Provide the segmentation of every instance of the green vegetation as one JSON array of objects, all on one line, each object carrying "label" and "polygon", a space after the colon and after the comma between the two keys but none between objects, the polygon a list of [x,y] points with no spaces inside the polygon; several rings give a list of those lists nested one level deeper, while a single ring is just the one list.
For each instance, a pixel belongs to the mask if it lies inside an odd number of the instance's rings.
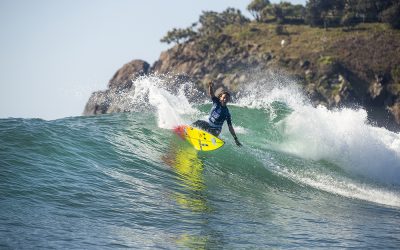
[{"label": "green vegetation", "polygon": [[228,8],[221,13],[216,12],[212,11],[204,11],[199,20],[199,26],[196,32],[195,29],[197,25],[198,27],[198,23],[191,24],[191,27],[184,29],[178,29],[174,28],[172,31],[168,31],[167,34],[159,41],[169,43],[174,42],[178,44],[181,41],[186,41],[190,40],[196,36],[202,40],[207,40],[207,43],[212,40],[215,40],[213,36],[218,33],[222,32],[223,28],[229,25],[242,25],[250,21],[242,15],[240,11],[233,8]]},{"label": "green vegetation", "polygon": [[282,2],[279,4],[268,4],[265,8],[261,10],[261,22],[276,22],[281,24],[296,23],[304,23],[305,17],[306,12],[304,6],[300,5],[293,5],[288,2]]},{"label": "green vegetation", "polygon": [[175,28],[172,30],[167,32],[166,36],[159,41],[164,42],[169,44],[174,42],[178,44],[182,41],[186,41],[192,39],[196,34],[196,32],[192,30],[195,24],[191,27],[184,29],[179,29]]},{"label": "green vegetation", "polygon": [[330,56],[321,56],[318,61],[321,65],[332,65],[335,61],[334,57]]},{"label": "green vegetation", "polygon": [[257,21],[261,21],[261,17],[263,9],[270,5],[270,1],[268,0],[253,0],[247,7],[247,9],[253,16]]},{"label": "green vegetation", "polygon": [[[334,0],[330,1],[322,0],[308,0],[306,6],[292,4],[284,1],[278,4],[271,4],[269,0],[252,0],[247,7],[247,8],[254,17],[256,22],[263,23],[294,24],[305,24],[314,27],[341,27],[345,30],[350,30],[356,25],[362,23],[376,23],[381,22],[389,24],[392,29],[400,29],[400,2],[397,0]],[[206,38],[202,40],[213,40],[214,35],[222,32],[225,27],[231,25],[243,25],[251,21],[242,15],[240,11],[233,8],[229,8],[221,13],[210,11],[204,11],[199,20],[199,24],[195,23],[191,27],[183,29],[174,29],[168,32],[161,40],[161,42],[172,43],[178,43],[188,41],[196,37]],[[279,35],[285,34],[279,29],[275,31]]]},{"label": "green vegetation", "polygon": [[[313,103],[325,105],[329,107],[353,103],[370,105],[384,110],[400,103],[400,46],[400,2],[396,0],[308,0],[306,6],[296,5],[286,2],[272,4],[267,0],[252,0],[247,8],[254,17],[255,21],[250,21],[237,10],[229,8],[221,13],[210,11],[203,12],[197,23],[186,29],[173,29],[160,41],[170,43],[179,43],[184,42],[183,46],[177,46],[170,50],[169,58],[171,67],[164,66],[163,70],[175,70],[193,76],[202,86],[212,78],[233,90],[252,76],[247,74],[246,69],[258,69],[281,68],[298,78],[300,84],[309,95]],[[400,122],[400,111],[398,115]]]},{"label": "green vegetation", "polygon": [[396,65],[396,66],[392,68],[391,72],[391,76],[394,82],[398,84],[400,84],[400,65]]},{"label": "green vegetation", "polygon": [[383,11],[382,10],[381,16],[383,21],[390,24],[390,26],[394,29],[400,29],[400,3],[397,3],[388,8]]},{"label": "green vegetation", "polygon": [[252,14],[258,22],[277,22],[283,24],[304,23],[309,25],[319,27],[332,27],[341,26],[348,27],[359,23],[372,22],[384,22],[390,24],[392,28],[400,29],[400,4],[398,0],[333,0],[329,1],[323,0],[309,0],[305,7],[301,5],[294,5],[284,1],[278,4],[272,4],[268,1],[254,0],[246,7]]}]

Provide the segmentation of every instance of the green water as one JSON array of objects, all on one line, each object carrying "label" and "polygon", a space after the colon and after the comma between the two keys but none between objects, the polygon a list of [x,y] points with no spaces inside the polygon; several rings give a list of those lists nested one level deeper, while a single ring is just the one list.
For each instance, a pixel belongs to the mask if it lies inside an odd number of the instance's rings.
[{"label": "green water", "polygon": [[[244,145],[241,149],[235,145],[225,126],[221,136],[227,143],[222,149],[210,153],[197,152],[168,129],[158,127],[156,113],[137,112],[89,117],[76,117],[50,121],[35,119],[0,119],[0,249],[66,249],[149,248],[185,249],[302,248],[397,248],[400,244],[400,196],[399,187],[394,180],[385,181],[373,175],[363,175],[342,165],[340,160],[310,158],[286,151],[284,147],[298,141],[286,120],[291,110],[276,104],[277,114],[273,115],[267,110],[230,106],[238,136]],[[389,157],[393,154],[389,148],[376,155]],[[205,115],[209,105],[199,107],[201,117]]]},{"label": "green water", "polygon": [[206,118],[211,103],[194,90],[191,83],[176,84],[176,90],[162,78],[154,76],[142,77],[134,81],[132,89],[112,97],[114,108],[131,112],[89,117],[73,117],[50,121],[38,119],[0,119],[0,249],[106,249],[110,248],[157,249],[272,249],[348,248],[397,249],[400,245],[400,134],[369,124],[366,111],[361,109],[344,109],[332,110],[311,106],[292,80],[278,74],[266,74],[240,88],[229,107],[236,132],[243,147],[237,147],[225,125],[221,137],[226,143],[221,149],[211,152],[198,152],[172,132],[174,126]]}]

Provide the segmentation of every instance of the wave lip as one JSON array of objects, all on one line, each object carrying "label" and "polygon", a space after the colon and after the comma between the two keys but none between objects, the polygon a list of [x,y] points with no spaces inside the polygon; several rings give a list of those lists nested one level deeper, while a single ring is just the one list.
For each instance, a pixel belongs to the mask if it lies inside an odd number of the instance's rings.
[{"label": "wave lip", "polygon": [[[278,150],[296,155],[303,158],[315,160],[326,160],[339,166],[347,172],[362,176],[381,183],[392,185],[400,185],[400,135],[381,128],[375,127],[368,123],[367,112],[363,109],[355,109],[347,108],[331,110],[321,106],[313,107],[298,87],[296,80],[288,77],[282,72],[267,71],[260,74],[254,74],[254,78],[240,89],[234,100],[236,106],[265,111],[270,118],[264,121],[256,121],[269,123],[267,127],[276,131],[266,131],[267,134],[278,134],[279,142],[273,142]],[[187,123],[202,114],[191,101],[190,95],[199,95],[194,89],[194,84],[190,82],[180,82],[170,77],[156,76],[138,77],[133,83],[133,88],[122,96],[118,104],[120,109],[141,112],[155,112],[158,128],[171,129],[178,125]],[[282,107],[275,103],[284,103]],[[244,123],[243,130],[248,131]],[[241,117],[237,117],[236,121],[240,121]]]},{"label": "wave lip", "polygon": [[[303,92],[299,89],[297,81],[287,76],[282,72],[266,71],[255,75],[252,80],[239,91],[237,102],[239,106],[262,110],[269,114],[270,119],[265,121],[271,129],[276,129],[280,140],[270,142],[276,150],[292,154],[302,158],[314,160],[325,160],[335,164],[347,172],[387,185],[400,185],[400,133],[395,133],[383,128],[375,127],[368,122],[368,115],[365,109],[357,108],[358,109],[346,108],[330,110],[322,106],[314,107]],[[282,113],[287,113],[283,119],[274,119]],[[283,110],[279,105],[273,103],[283,103],[287,110]]]},{"label": "wave lip", "polygon": [[297,182],[303,183],[311,187],[327,192],[349,198],[362,200],[394,207],[400,207],[400,198],[399,194],[395,191],[388,190],[384,188],[375,187],[369,184],[365,184],[359,183],[353,180],[342,177],[328,175],[320,173],[308,173],[308,176],[301,175],[301,174],[290,171],[286,171],[280,174],[285,176]]},{"label": "wave lip", "polygon": [[362,109],[355,110],[346,108],[344,109],[331,111],[321,106],[316,108],[309,106],[304,106],[291,113],[280,125],[286,141],[281,146],[282,150],[286,151],[305,158],[316,160],[327,160],[338,165],[348,172],[354,173],[383,183],[390,184],[400,185],[400,135],[389,131],[383,128],[374,127],[368,124],[366,111]]}]

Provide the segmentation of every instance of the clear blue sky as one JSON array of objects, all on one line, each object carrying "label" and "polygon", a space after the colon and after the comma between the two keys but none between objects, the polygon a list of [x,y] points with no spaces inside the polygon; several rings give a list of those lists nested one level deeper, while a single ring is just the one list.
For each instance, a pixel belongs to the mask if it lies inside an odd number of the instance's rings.
[{"label": "clear blue sky", "polygon": [[[197,21],[203,10],[224,11],[228,6],[240,9],[245,15],[250,16],[245,8],[251,0],[149,0],[143,1],[133,0],[0,0],[0,118],[15,117],[53,119],[64,117],[81,115],[86,102],[93,91],[105,89],[110,78],[122,65],[134,59],[142,59],[152,64],[169,46],[158,41],[173,27],[184,28]],[[292,3],[305,4],[305,0],[293,0]]]}]

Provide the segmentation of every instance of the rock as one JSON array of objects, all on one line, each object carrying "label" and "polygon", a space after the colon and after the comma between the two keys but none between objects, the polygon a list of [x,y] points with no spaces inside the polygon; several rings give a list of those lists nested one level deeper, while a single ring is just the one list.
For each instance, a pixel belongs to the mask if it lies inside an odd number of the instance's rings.
[{"label": "rock", "polygon": [[370,86],[368,90],[369,92],[369,94],[372,99],[376,99],[379,95],[380,96],[383,89],[383,87],[381,83],[379,82],[373,82]]},{"label": "rock", "polygon": [[153,65],[149,71],[160,74],[179,74],[188,75],[192,76],[195,68],[200,68],[204,69],[209,67],[203,67],[207,60],[200,60],[200,56],[197,50],[196,51],[196,46],[192,41],[184,45],[178,45],[166,51],[162,52],[159,58]]},{"label": "rock", "polygon": [[[384,34],[378,37],[384,46],[379,45],[375,40],[356,39],[332,41],[332,45],[320,50],[316,40],[316,46],[306,50],[302,47],[310,41],[306,39],[297,39],[301,34],[292,33],[296,39],[291,40],[289,36],[285,37],[277,36],[266,29],[250,29],[251,35],[246,32],[246,27],[242,27],[244,33],[235,33],[229,34],[229,29],[221,33],[216,33],[214,37],[205,37],[197,36],[182,44],[178,44],[161,53],[160,57],[151,67],[145,61],[135,60],[126,64],[116,72],[109,82],[107,90],[93,93],[85,107],[84,115],[130,111],[129,96],[134,89],[132,80],[139,76],[152,73],[163,75],[186,76],[200,89],[203,94],[207,92],[207,83],[211,80],[215,82],[216,89],[226,88],[232,91],[240,91],[240,85],[248,84],[253,78],[253,68],[260,72],[280,67],[290,75],[297,75],[304,81],[298,82],[314,104],[321,104],[331,107],[356,104],[364,105],[368,112],[388,107],[395,120],[400,123],[400,61],[399,57],[391,56],[389,61],[385,56],[388,50],[394,55],[398,53],[397,35]],[[172,80],[167,84],[178,85],[178,81]],[[297,51],[290,49],[303,48]],[[387,35],[388,39],[381,38]],[[369,59],[373,54],[373,60]]]},{"label": "rock", "polygon": [[311,80],[315,75],[315,73],[311,70],[309,69],[305,71],[304,74],[306,79]]},{"label": "rock", "polygon": [[271,61],[269,60],[273,59],[273,54],[271,53],[265,53],[261,55],[261,59],[266,62]]},{"label": "rock", "polygon": [[399,101],[394,103],[393,105],[388,107],[389,112],[393,115],[394,118],[396,123],[399,125],[400,125],[400,99]]},{"label": "rock", "polygon": [[145,75],[149,73],[150,65],[146,62],[142,60],[133,60],[125,65],[117,71],[109,82],[108,87],[111,89],[118,89],[119,91],[131,88],[132,84],[132,80],[133,80],[138,77],[141,76]]},{"label": "rock", "polygon": [[217,76],[216,80],[221,81],[225,78],[225,75],[221,73],[220,72]]},{"label": "rock", "polygon": [[299,62],[299,66],[304,69],[306,69],[310,66],[310,62],[307,60],[302,60]]},{"label": "rock", "polygon": [[385,78],[381,75],[375,75],[375,80],[371,83],[370,84],[368,90],[368,95],[370,103],[371,104],[375,106],[383,106],[385,102],[386,103],[389,98],[389,94],[387,90],[386,89],[386,83]]},{"label": "rock", "polygon": [[117,107],[122,106],[123,105],[116,105],[119,99],[118,96],[123,92],[129,90],[132,86],[133,80],[138,77],[145,75],[149,73],[150,65],[146,62],[142,60],[133,60],[125,65],[116,72],[109,82],[107,90],[103,91],[99,91],[92,93],[92,94],[84,108],[83,115],[93,115],[126,111]]},{"label": "rock", "polygon": [[239,78],[239,80],[238,78],[239,83],[243,83],[246,82],[247,78],[248,77],[244,74],[242,74]]},{"label": "rock", "polygon": [[351,86],[349,82],[343,75],[339,74],[338,79],[338,83],[334,85],[334,90],[332,91],[332,95],[335,102],[335,105],[338,106],[349,101],[350,98],[352,98],[353,94],[351,90]]},{"label": "rock", "polygon": [[109,91],[107,90],[105,91],[99,91],[92,93],[84,109],[83,115],[92,115],[103,114],[107,113],[107,111],[110,105]]}]

